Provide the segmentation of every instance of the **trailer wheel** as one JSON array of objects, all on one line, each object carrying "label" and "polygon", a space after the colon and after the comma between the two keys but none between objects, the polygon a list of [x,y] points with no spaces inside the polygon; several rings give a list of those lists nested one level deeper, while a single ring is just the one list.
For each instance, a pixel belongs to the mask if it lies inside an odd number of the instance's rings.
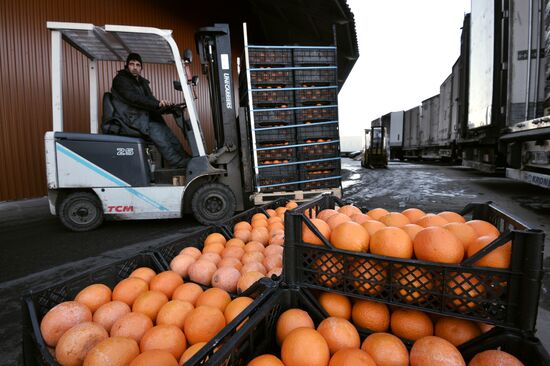
[{"label": "trailer wheel", "polygon": [[59,206],[58,215],[62,224],[70,230],[80,232],[93,230],[101,225],[104,219],[104,215],[100,201],[94,194],[86,192],[75,192],[64,197]]},{"label": "trailer wheel", "polygon": [[205,225],[215,224],[227,220],[233,216],[236,206],[236,199],[231,189],[226,185],[219,183],[208,183],[197,189],[192,198],[191,205],[193,214],[197,221]]}]

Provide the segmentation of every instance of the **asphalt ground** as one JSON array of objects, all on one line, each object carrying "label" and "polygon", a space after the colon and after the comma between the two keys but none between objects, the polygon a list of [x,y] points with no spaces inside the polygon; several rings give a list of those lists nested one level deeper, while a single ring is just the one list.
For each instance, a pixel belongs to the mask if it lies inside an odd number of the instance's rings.
[{"label": "asphalt ground", "polygon": [[[199,224],[190,217],[177,220],[154,220],[126,222],[107,222],[97,230],[87,233],[74,233],[66,230],[49,212],[46,198],[0,203],[0,341],[0,365],[22,365],[21,327],[22,311],[20,296],[30,290],[47,287],[91,268],[133,255],[139,251],[200,228]],[[383,207],[391,211],[400,211],[409,207],[418,207],[428,212],[459,211],[468,203],[492,201],[506,211],[521,219],[532,227],[544,230],[547,234],[545,241],[545,266],[550,269],[550,191],[506,178],[499,174],[489,175],[458,166],[391,162],[388,169],[367,170],[360,167],[359,162],[348,159],[342,159],[344,198],[362,208]],[[545,276],[539,307],[538,335],[546,348],[550,351],[550,276]]]}]

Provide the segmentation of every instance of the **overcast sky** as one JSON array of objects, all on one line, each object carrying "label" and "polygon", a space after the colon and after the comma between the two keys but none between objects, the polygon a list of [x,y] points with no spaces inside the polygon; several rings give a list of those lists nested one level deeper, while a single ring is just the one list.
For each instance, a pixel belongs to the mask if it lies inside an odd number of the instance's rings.
[{"label": "overcast sky", "polygon": [[451,72],[452,66],[460,54],[460,36],[464,14],[470,12],[470,0],[386,0],[382,1],[362,0],[348,0],[348,4],[355,16],[356,27],[360,56],[339,94],[339,115],[341,136],[352,135],[362,135],[364,128],[368,128],[372,120],[388,112],[409,109],[419,104],[423,100],[438,94],[440,85]]}]

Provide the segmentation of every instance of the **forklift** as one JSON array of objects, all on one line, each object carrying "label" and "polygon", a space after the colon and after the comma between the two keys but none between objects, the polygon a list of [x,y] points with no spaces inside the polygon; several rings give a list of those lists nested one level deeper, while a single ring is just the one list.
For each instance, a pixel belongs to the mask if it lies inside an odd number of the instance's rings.
[{"label": "forklift", "polygon": [[386,128],[381,126],[372,126],[371,129],[365,129],[365,143],[363,154],[361,160],[361,166],[365,168],[375,169],[376,168],[388,168],[389,146],[387,138]]},{"label": "forklift", "polygon": [[[105,219],[120,220],[179,218],[191,212],[197,221],[206,225],[222,222],[248,206],[244,199],[247,186],[251,191],[253,175],[249,157],[241,155],[251,151],[246,135],[246,121],[236,117],[229,26],[223,23],[199,29],[195,36],[202,69],[208,80],[216,145],[212,153],[207,154],[195,103],[194,91],[198,78],[190,73],[191,51],[187,49],[182,57],[170,30],[147,27],[108,25],[102,27],[84,23],[46,22],[51,33],[53,130],[45,133],[46,164],[49,206],[52,214],[58,216],[62,224],[73,231],[86,231],[96,229]],[[124,61],[130,52],[140,53],[144,63],[170,64],[175,66],[179,78],[173,82],[174,89],[181,92],[181,102],[158,112],[172,115],[188,141],[191,151],[191,158],[185,169],[173,169],[159,166],[158,152],[147,136],[138,135],[113,116],[112,94],[106,92],[103,97],[102,127],[118,125],[119,129],[103,129],[103,134],[99,134],[97,61]],[[89,61],[90,97],[90,133],[63,132],[62,77],[62,52],[64,41],[87,57]],[[245,118],[246,112],[238,115]]]}]

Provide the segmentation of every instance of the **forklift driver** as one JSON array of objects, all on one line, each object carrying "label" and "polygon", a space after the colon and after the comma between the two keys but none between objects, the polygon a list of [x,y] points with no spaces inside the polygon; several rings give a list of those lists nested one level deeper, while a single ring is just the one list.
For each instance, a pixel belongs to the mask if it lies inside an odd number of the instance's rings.
[{"label": "forklift driver", "polygon": [[144,135],[150,138],[157,147],[165,160],[169,163],[172,168],[186,168],[189,158],[179,141],[164,121],[159,111],[160,108],[171,106],[172,102],[165,100],[157,100],[153,95],[149,85],[149,81],[141,76],[142,66],[142,60],[140,55],[136,53],[130,53],[127,58],[125,68],[119,71],[113,81],[112,87],[114,114],[129,126],[138,130]]}]

